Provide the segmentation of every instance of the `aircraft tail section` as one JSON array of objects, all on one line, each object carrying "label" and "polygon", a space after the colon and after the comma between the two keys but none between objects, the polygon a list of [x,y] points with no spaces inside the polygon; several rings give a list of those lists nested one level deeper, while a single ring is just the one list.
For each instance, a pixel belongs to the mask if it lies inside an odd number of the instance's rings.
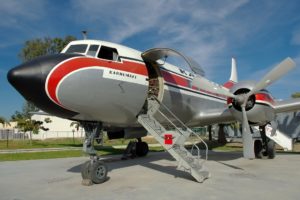
[{"label": "aircraft tail section", "polygon": [[224,86],[225,87],[229,89],[235,84],[238,82],[237,70],[237,66],[235,58],[232,57],[231,70],[231,74],[228,82],[225,83]]},{"label": "aircraft tail section", "polygon": [[235,58],[232,58],[231,69],[231,75],[229,81],[235,82],[236,83],[238,82],[237,69],[236,62]]}]

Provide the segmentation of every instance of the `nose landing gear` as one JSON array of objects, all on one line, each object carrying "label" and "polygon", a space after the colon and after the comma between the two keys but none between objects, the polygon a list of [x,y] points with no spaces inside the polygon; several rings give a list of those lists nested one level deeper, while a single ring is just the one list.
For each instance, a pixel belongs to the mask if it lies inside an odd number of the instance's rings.
[{"label": "nose landing gear", "polygon": [[94,184],[92,183],[97,184],[105,182],[107,179],[107,174],[108,170],[107,167],[103,161],[101,161],[94,148],[94,140],[96,140],[98,144],[99,143],[103,142],[102,123],[94,123],[91,122],[87,123],[83,123],[83,126],[85,130],[86,135],[84,144],[83,145],[83,151],[88,154],[90,155],[90,160],[86,162],[82,165],[81,171],[82,179],[83,177],[82,183],[83,185],[87,185],[88,186]]}]

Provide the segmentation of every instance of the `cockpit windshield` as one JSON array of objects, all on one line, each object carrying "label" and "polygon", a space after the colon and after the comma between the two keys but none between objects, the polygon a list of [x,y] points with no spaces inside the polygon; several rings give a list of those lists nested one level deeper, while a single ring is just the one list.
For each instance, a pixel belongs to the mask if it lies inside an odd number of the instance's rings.
[{"label": "cockpit windshield", "polygon": [[102,45],[94,44],[72,44],[67,47],[66,50],[63,50],[63,53],[78,53],[83,54],[89,56],[96,57],[102,59],[114,61],[118,61],[119,58],[117,49],[115,48],[110,47]]},{"label": "cockpit windshield", "polygon": [[72,45],[67,49],[65,53],[85,53],[88,45],[86,44],[75,44],[77,45]]}]

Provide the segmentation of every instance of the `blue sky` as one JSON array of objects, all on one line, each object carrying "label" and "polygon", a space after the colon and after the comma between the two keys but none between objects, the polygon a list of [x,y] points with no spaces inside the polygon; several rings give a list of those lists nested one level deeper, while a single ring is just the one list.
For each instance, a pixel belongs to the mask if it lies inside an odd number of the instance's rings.
[{"label": "blue sky", "polygon": [[67,35],[73,35],[81,39],[81,30],[89,30],[89,38],[105,40],[120,43],[142,51],[155,47],[170,47],[182,52],[187,55],[193,57],[205,70],[208,78],[218,83],[224,83],[229,79],[231,56],[236,57],[238,66],[239,80],[251,79],[258,80],[276,64],[288,56],[292,57],[297,63],[296,69],[268,88],[276,98],[284,99],[290,97],[291,93],[300,91],[300,2],[296,0],[283,1],[277,0],[181,0],[144,1],[138,0],[129,0],[125,1],[119,0],[68,0],[64,1],[46,0],[10,0],[1,2],[0,11],[0,115],[9,118],[15,111],[21,109],[24,100],[8,83],[6,77],[7,70],[21,63],[18,55],[25,41],[35,38],[44,37],[63,37]]}]

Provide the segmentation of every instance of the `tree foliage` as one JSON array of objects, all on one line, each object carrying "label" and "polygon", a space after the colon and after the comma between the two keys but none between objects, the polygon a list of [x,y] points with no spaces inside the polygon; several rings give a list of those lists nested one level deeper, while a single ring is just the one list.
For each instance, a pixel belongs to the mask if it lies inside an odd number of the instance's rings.
[{"label": "tree foliage", "polygon": [[76,40],[77,39],[73,36],[67,36],[64,38],[57,38],[59,37],[53,38],[47,37],[43,38],[39,38],[31,40],[26,41],[24,46],[21,50],[21,51],[19,55],[20,59],[24,62],[29,61],[37,57],[47,55],[59,53],[70,41]]},{"label": "tree foliage", "polygon": [[296,92],[292,94],[291,97],[294,98],[300,98],[300,92]]},{"label": "tree foliage", "polygon": [[5,118],[1,116],[0,117],[0,124],[2,124],[4,128],[6,125],[10,125],[9,121]]},{"label": "tree foliage", "polygon": [[33,112],[37,112],[38,110],[38,108],[34,106],[34,104],[28,101],[26,101],[23,105],[21,113],[20,111],[15,111],[15,113],[11,116],[11,120],[14,121],[18,121],[20,119],[30,119],[32,115]]}]

